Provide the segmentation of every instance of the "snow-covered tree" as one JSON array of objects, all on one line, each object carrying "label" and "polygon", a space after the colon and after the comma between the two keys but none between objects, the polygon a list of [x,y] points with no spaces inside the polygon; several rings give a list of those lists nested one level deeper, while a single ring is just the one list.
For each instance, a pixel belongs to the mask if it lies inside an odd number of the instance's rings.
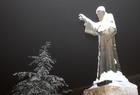
[{"label": "snow-covered tree", "polygon": [[39,52],[39,55],[37,56],[32,56],[30,57],[34,59],[30,64],[30,65],[34,65],[35,69],[34,67],[33,72],[19,72],[12,75],[17,76],[18,76],[19,80],[20,80],[17,84],[15,89],[13,91],[13,95],[58,95],[58,90],[63,87],[67,87],[68,86],[65,82],[64,79],[55,75],[51,75],[50,72],[50,71],[53,67],[53,64],[55,64],[55,61],[53,60],[48,52],[48,48],[50,47],[50,42],[46,42],[46,44],[42,46]]}]

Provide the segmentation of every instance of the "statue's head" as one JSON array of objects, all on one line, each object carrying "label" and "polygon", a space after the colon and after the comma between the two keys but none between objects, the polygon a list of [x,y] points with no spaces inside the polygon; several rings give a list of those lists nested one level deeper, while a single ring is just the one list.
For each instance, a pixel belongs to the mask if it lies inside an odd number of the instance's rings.
[{"label": "statue's head", "polygon": [[102,20],[106,12],[105,7],[104,6],[100,6],[96,9],[96,13],[100,21]]}]

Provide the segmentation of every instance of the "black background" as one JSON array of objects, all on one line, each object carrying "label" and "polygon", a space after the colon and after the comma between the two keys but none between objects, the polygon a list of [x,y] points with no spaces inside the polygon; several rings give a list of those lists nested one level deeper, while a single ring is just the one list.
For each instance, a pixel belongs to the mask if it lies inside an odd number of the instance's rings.
[{"label": "black background", "polygon": [[63,77],[68,84],[69,84],[71,88],[75,88],[89,84],[91,84],[96,77],[97,60],[98,48],[98,41],[97,37],[93,37],[84,33],[84,29],[83,22],[79,21],[78,16],[79,13],[83,13],[88,17],[95,21],[98,21],[97,17],[95,13],[96,9],[99,5],[104,5],[107,11],[113,13],[114,15],[118,31],[116,36],[116,40],[119,58],[123,72],[126,76],[130,76],[135,75],[140,73],[140,41],[140,28],[139,24],[140,18],[140,4],[139,0],[4,0],[0,2],[1,27],[1,51],[0,53],[2,60],[0,63],[0,78],[1,94],[0,95],[4,95],[9,92],[16,83],[16,79],[12,75],[13,73],[21,71],[29,71],[33,68],[27,65],[33,60],[26,56],[38,55],[38,51],[45,41],[50,41],[52,44],[50,50],[52,57],[56,59],[57,62],[54,66],[52,73],[57,75]]}]

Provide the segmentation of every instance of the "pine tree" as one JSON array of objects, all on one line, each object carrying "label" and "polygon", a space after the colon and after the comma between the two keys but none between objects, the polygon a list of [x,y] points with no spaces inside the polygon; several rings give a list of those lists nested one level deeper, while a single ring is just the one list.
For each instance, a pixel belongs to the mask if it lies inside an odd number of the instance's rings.
[{"label": "pine tree", "polygon": [[29,64],[31,65],[35,65],[35,69],[34,67],[33,72],[19,72],[12,75],[17,76],[18,76],[19,80],[20,80],[18,84],[17,82],[16,88],[13,91],[13,95],[58,95],[58,90],[63,87],[67,87],[68,86],[65,82],[64,79],[55,75],[51,75],[50,72],[53,67],[53,66],[55,63],[55,61],[53,60],[48,52],[48,48],[50,47],[50,42],[46,42],[46,44],[42,46],[39,52],[39,55],[37,56],[31,56],[31,58],[35,59]]}]

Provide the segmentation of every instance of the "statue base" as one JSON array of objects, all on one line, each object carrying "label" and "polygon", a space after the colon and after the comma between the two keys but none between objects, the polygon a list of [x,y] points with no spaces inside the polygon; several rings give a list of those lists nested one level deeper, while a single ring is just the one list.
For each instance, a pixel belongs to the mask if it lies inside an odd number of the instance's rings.
[{"label": "statue base", "polygon": [[124,84],[120,86],[116,85],[106,85],[98,87],[94,87],[94,86],[88,89],[85,89],[83,93],[85,95],[138,95],[137,85],[136,87],[136,85],[129,82],[130,83],[126,85]]}]

